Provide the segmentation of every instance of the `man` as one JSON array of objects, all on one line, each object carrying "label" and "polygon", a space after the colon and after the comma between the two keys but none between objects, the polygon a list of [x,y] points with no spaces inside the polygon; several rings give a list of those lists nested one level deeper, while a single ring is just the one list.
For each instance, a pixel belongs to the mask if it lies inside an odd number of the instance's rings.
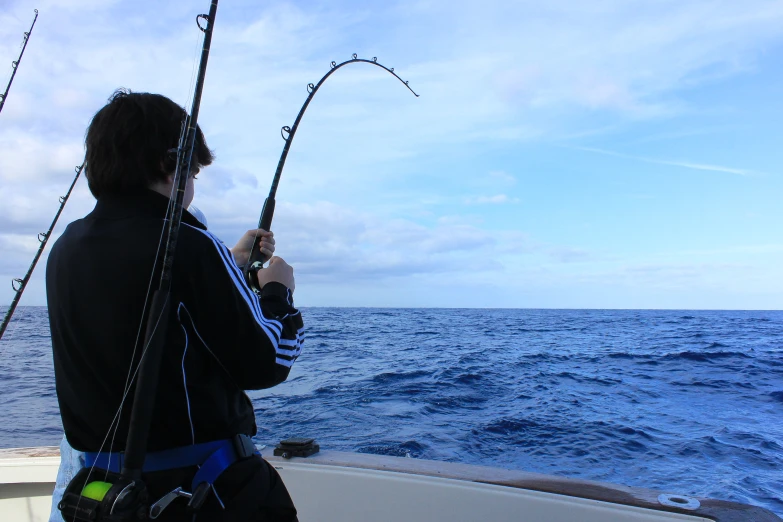
[{"label": "man", "polygon": [[[85,465],[119,471],[130,418],[134,386],[124,393],[143,352],[147,298],[160,276],[160,262],[155,263],[173,185],[174,155],[186,112],[166,97],[118,90],[94,117],[86,134],[86,178],[97,203],[91,214],[70,224],[55,244],[48,260],[46,279],[57,391],[65,435],[74,450],[85,452]],[[275,256],[272,232],[251,229],[230,251],[189,213],[184,211],[173,268],[170,317],[162,318],[168,326],[143,476],[153,502],[178,487],[191,492],[192,480],[203,463],[181,458],[177,467],[160,466],[160,462],[172,462],[171,455],[194,455],[205,447],[238,448],[257,432],[253,407],[243,390],[268,388],[284,381],[301,350],[303,330],[301,315],[291,301],[295,285],[292,267]],[[231,465],[210,480],[207,500],[195,513],[197,521],[296,520],[296,511],[280,476],[262,458],[235,449]],[[256,235],[262,236],[261,252],[271,258],[268,268],[259,272],[260,297],[248,289],[238,265],[246,263]],[[185,208],[193,200],[196,173],[214,159],[199,128],[185,195]],[[172,502],[157,520],[192,520],[185,499]]]},{"label": "man", "polygon": [[[49,522],[65,522],[61,513],[58,507],[59,503],[63,498],[65,491],[69,483],[80,470],[85,467],[85,458],[83,452],[76,451],[69,444],[64,435],[59,446],[61,460],[52,497],[52,504]],[[187,208],[188,212],[196,218],[204,227],[208,227],[206,216],[199,208],[192,204]],[[232,250],[232,254],[235,250],[235,260],[237,255],[243,257],[246,251],[249,257],[249,247],[243,248],[247,245],[239,245]],[[274,252],[274,238],[267,247],[270,252]],[[248,231],[247,235],[252,233],[254,241],[256,231]]]}]

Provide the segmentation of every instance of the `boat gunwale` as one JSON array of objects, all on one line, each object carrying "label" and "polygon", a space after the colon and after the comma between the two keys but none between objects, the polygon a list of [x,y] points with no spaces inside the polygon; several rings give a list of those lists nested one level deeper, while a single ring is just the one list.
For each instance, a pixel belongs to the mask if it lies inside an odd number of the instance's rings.
[{"label": "boat gunwale", "polygon": [[[459,480],[536,491],[674,513],[702,517],[721,522],[783,522],[781,518],[765,508],[740,503],[686,495],[681,495],[699,500],[700,507],[692,510],[662,505],[657,498],[663,491],[646,488],[626,486],[611,483],[564,477],[496,467],[371,454],[326,450],[305,458],[293,457],[291,461],[364,469],[395,472]],[[285,465],[286,458],[264,456],[268,461],[276,465]]]},{"label": "boat gunwale", "polygon": [[[290,459],[268,455],[263,457],[276,467],[285,467],[286,463],[293,462],[411,474],[415,475],[451,479],[548,493],[660,511],[707,518],[719,522],[783,522],[781,518],[765,508],[734,502],[683,495],[700,500],[699,508],[690,510],[660,504],[658,497],[663,491],[651,489],[509,469],[468,464],[371,454],[324,450],[305,458],[294,457]],[[0,449],[0,466],[12,466],[34,464],[31,459],[52,458],[59,457],[59,447],[43,447]],[[274,446],[261,446],[262,449]]]}]

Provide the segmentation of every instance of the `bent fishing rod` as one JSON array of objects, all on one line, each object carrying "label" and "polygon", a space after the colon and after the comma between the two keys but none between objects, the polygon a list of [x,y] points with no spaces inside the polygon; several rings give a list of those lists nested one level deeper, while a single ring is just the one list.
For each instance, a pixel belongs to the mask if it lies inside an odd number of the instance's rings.
[{"label": "bent fishing rod", "polygon": [[[186,116],[178,145],[173,183],[175,190],[164,221],[165,245],[162,252],[162,267],[158,288],[154,291],[146,318],[147,325],[140,361],[138,365],[128,433],[120,473],[102,472],[99,480],[90,480],[91,470],[85,467],[71,481],[59,506],[66,520],[115,521],[145,520],[149,518],[157,518],[168,503],[178,496],[188,498],[190,508],[198,510],[211,490],[208,482],[203,482],[191,494],[178,488],[150,506],[152,500],[142,477],[143,466],[147,455],[147,444],[158,385],[160,364],[165,345],[168,319],[171,311],[170,296],[174,258],[183,210],[185,191],[196,141],[198,116],[217,8],[218,0],[211,0],[209,14],[197,15],[197,25],[204,34],[204,38],[191,111]],[[90,496],[90,488],[100,491],[100,495]],[[200,20],[206,21],[206,27],[201,27]]]},{"label": "bent fishing rod", "polygon": [[7,311],[0,326],[0,339],[1,339],[21,298],[24,291],[52,233],[53,230],[61,214],[84,167],[84,163],[75,167],[76,174],[66,194],[59,198],[60,205],[48,230],[38,234],[38,239],[40,243],[39,247],[25,276],[21,279],[17,278],[12,280],[12,287],[15,292],[15,295],[10,306]]},{"label": "bent fishing rod", "polygon": [[7,86],[3,94],[0,94],[0,112],[1,112],[6,100],[12,83],[25,50],[31,34],[38,17],[38,10],[34,9],[35,16],[29,31],[24,33],[22,50],[17,60],[12,62],[12,73]]},{"label": "bent fishing rod", "polygon": [[[281,135],[285,142],[274,176],[269,195],[264,202],[258,228],[269,231],[272,223],[275,207],[275,198],[281,175],[291,144],[304,114],[315,94],[324,82],[337,70],[349,64],[356,63],[367,63],[384,69],[400,81],[418,98],[419,94],[412,90],[406,81],[401,78],[394,72],[394,68],[389,68],[377,62],[377,56],[369,60],[360,58],[354,53],[350,59],[338,64],[333,60],[330,65],[330,69],[320,80],[317,84],[311,83],[307,85],[308,96],[300,110],[292,126],[285,126],[281,128]],[[244,269],[247,283],[256,293],[260,292],[257,273],[263,266],[265,259],[258,246],[260,238],[256,237],[251,252],[250,257]]]}]

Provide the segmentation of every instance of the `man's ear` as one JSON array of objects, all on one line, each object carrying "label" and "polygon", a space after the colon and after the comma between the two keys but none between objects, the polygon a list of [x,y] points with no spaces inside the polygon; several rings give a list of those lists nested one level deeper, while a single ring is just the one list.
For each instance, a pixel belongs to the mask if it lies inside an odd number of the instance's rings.
[{"label": "man's ear", "polygon": [[164,159],[161,163],[162,170],[168,174],[173,174],[176,169],[176,149],[170,149],[164,157]]}]

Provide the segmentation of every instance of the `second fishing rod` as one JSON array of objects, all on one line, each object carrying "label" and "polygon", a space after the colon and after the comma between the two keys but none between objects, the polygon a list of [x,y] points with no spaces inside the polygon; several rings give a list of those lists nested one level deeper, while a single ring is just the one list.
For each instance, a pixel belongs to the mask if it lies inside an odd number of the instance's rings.
[{"label": "second fishing rod", "polygon": [[[291,144],[305,112],[311,101],[321,86],[331,75],[344,66],[355,63],[365,63],[382,68],[400,81],[412,93],[417,97],[420,97],[403,79],[394,72],[394,68],[389,68],[379,63],[376,56],[370,60],[359,58],[357,54],[353,54],[352,58],[341,63],[331,62],[329,71],[315,84],[311,83],[306,86],[309,94],[301,108],[292,126],[284,126],[281,130],[281,135],[284,140],[285,144],[276,168],[269,194],[264,203],[259,221],[258,228],[269,231],[272,223],[276,204],[275,197],[285,163]],[[244,273],[247,284],[256,292],[260,292],[257,274],[266,260],[258,247],[261,237],[256,237],[249,259],[244,268]]]},{"label": "second fishing rod", "polygon": [[35,16],[28,32],[24,32],[22,49],[17,60],[12,62],[12,73],[6,88],[4,92],[0,94],[0,113],[3,108],[15,76],[25,51],[39,14],[37,9],[34,9]]}]

